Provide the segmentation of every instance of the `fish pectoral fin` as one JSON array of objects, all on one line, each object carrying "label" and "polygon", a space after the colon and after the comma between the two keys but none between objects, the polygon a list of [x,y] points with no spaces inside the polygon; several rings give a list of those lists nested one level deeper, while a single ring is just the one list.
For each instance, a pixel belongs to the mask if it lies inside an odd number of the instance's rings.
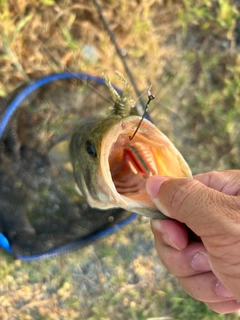
[{"label": "fish pectoral fin", "polygon": [[52,147],[48,153],[49,159],[51,164],[54,166],[59,168],[62,167],[66,170],[72,172],[73,172],[73,168],[71,162],[70,154],[69,151],[69,147],[70,141],[68,140],[64,140],[57,143]]}]

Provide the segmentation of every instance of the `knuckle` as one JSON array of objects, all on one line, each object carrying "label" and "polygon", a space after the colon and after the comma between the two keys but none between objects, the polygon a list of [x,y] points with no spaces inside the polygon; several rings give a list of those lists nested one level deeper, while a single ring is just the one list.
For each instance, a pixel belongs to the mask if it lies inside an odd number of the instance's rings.
[{"label": "knuckle", "polygon": [[194,195],[197,191],[195,187],[198,182],[194,180],[184,179],[182,179],[177,181],[173,187],[174,189],[172,193],[168,200],[171,211],[176,213],[182,211],[180,210],[184,210],[185,207],[189,207],[189,205],[194,201],[191,199],[195,199]]}]

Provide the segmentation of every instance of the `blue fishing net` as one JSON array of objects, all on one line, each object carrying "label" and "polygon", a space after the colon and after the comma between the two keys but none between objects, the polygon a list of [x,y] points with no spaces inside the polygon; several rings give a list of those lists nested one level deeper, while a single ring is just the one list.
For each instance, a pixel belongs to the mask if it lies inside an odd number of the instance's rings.
[{"label": "blue fishing net", "polygon": [[102,78],[94,77],[87,74],[76,73],[60,73],[47,76],[35,81],[21,86],[5,98],[0,98],[0,246],[19,259],[26,260],[37,259],[66,252],[75,249],[79,249],[117,230],[135,219],[136,214],[119,209],[101,210],[89,207],[84,198],[77,193],[72,172],[62,164],[53,162],[49,152],[60,141],[69,139],[74,129],[79,123],[79,119],[83,120],[88,117],[104,116],[109,108],[111,98]]}]

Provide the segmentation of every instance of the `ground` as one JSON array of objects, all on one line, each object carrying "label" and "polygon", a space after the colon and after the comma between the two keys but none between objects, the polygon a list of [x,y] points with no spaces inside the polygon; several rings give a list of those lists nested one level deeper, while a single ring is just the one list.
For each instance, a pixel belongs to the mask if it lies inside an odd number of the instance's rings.
[{"label": "ground", "polygon": [[[0,95],[4,96],[23,83],[47,74],[64,70],[79,71],[99,76],[104,72],[116,82],[115,70],[124,73],[133,87],[129,75],[133,77],[139,92],[144,93],[152,83],[152,91],[156,98],[150,106],[150,115],[157,125],[174,142],[186,159],[195,174],[211,170],[239,168],[239,74],[239,38],[238,1],[219,0],[149,1],[99,1],[102,13],[120,49],[121,59],[99,16],[95,2],[66,0],[18,1],[4,1],[0,1]],[[182,291],[175,280],[162,266],[156,254],[148,219],[140,218],[129,226],[85,249],[42,261],[21,262],[2,252],[0,274],[0,319],[7,319],[134,319],[147,319],[168,316],[174,319],[238,319],[237,315],[220,316],[210,311],[201,302],[196,302]],[[131,75],[127,74],[122,59],[127,63]],[[134,100],[140,94],[134,93]]]}]

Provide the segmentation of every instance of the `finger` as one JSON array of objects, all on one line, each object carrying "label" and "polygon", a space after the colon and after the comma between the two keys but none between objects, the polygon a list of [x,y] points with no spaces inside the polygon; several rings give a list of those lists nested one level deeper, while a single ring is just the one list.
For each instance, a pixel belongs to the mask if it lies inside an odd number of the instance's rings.
[{"label": "finger", "polygon": [[195,299],[207,303],[212,303],[224,301],[235,300],[237,299],[222,285],[219,285],[219,281],[216,277],[212,272],[206,272],[208,273],[203,273],[189,277],[178,277],[178,280],[183,289],[191,296]]},{"label": "finger", "polygon": [[238,311],[239,309],[240,311],[240,302],[236,300],[232,300],[230,301],[224,301],[213,303],[206,303],[207,306],[212,310],[220,314],[226,314]]},{"label": "finger", "polygon": [[195,175],[194,178],[210,188],[217,190],[225,194],[232,195],[239,195],[240,193],[240,170],[230,170],[226,171],[214,171],[202,174]]},{"label": "finger", "polygon": [[162,243],[159,239],[155,237],[155,246],[159,257],[162,263],[168,270],[172,274],[178,277],[189,277],[198,274],[211,271],[208,261],[206,250],[202,243],[198,242],[193,243],[189,244],[186,248],[180,251]]},{"label": "finger", "polygon": [[147,179],[146,189],[156,206],[166,215],[186,224],[189,228],[199,236],[213,237],[217,235],[225,236],[224,233],[228,236],[230,226],[233,235],[235,231],[237,237],[239,230],[240,216],[238,213],[240,206],[240,198],[227,195],[212,189],[204,185],[200,182],[194,179],[183,178],[179,179],[168,178],[159,176],[154,176]]},{"label": "finger", "polygon": [[151,227],[154,234],[157,237],[164,243],[176,249],[181,250],[185,248],[188,244],[188,234],[187,229],[185,225],[175,220],[168,220],[152,219],[151,222]]}]

